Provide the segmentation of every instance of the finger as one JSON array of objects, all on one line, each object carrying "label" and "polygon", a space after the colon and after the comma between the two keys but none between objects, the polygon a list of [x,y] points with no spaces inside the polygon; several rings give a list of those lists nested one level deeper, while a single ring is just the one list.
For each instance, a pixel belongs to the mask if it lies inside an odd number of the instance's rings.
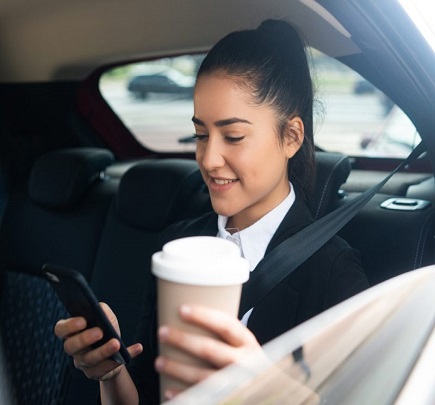
[{"label": "finger", "polygon": [[[103,381],[112,378],[116,371],[121,365],[110,358],[120,349],[120,344],[117,339],[113,339],[96,349],[74,356],[74,364],[76,368],[80,369],[90,378]],[[130,355],[133,358],[140,354],[143,349],[141,344],[136,344],[127,348]]]},{"label": "finger", "polygon": [[56,324],[54,330],[55,335],[61,338],[65,339],[73,335],[78,333],[86,328],[86,322],[85,318],[81,317],[72,317],[74,318],[63,319],[59,320]]},{"label": "finger", "polygon": [[182,305],[180,308],[180,314],[183,320],[201,327],[213,333],[218,336],[224,341],[233,346],[252,345],[258,345],[255,336],[236,318],[221,311],[198,305]]},{"label": "finger", "polygon": [[138,343],[135,344],[128,347],[127,348],[127,349],[132,359],[136,357],[143,352],[143,348],[142,344]]},{"label": "finger", "polygon": [[[172,327],[162,326],[158,332],[159,338],[162,343],[170,345],[190,354],[217,368],[221,368],[236,361],[248,351],[248,350],[236,348],[228,344],[214,338],[192,333],[186,332],[177,328]],[[250,347],[252,346],[246,346],[246,348]]]},{"label": "finger", "polygon": [[67,338],[64,343],[64,349],[67,354],[71,355],[75,355],[91,349],[90,346],[99,341],[103,337],[103,333],[101,329],[97,327],[87,329],[70,337]]},{"label": "finger", "polygon": [[104,302],[100,302],[100,305],[104,312],[107,317],[118,333],[120,336],[120,330],[118,321],[116,316],[109,306],[105,303]]},{"label": "finger", "polygon": [[166,389],[163,394],[164,395],[164,399],[169,401],[170,400],[175,398],[182,390],[180,389],[176,389],[168,388],[170,389]]},{"label": "finger", "polygon": [[217,370],[213,368],[203,368],[195,366],[185,364],[174,361],[166,357],[160,356],[155,360],[155,367],[158,372],[174,378],[188,385],[192,385],[197,383],[203,380],[208,377]]},{"label": "finger", "polygon": [[[81,368],[89,368],[99,364],[107,360],[117,364],[115,365],[119,365],[119,363],[114,362],[111,358],[115,353],[119,351],[120,347],[120,342],[115,338],[110,340],[101,346],[95,349],[88,351],[84,352],[76,357],[75,363]],[[136,357],[144,350],[141,344],[138,343],[128,347],[127,350],[132,358]]]}]

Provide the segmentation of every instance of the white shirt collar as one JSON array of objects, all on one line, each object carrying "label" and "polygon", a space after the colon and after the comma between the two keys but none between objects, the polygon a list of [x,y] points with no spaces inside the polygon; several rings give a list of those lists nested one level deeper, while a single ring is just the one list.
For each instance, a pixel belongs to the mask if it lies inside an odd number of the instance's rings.
[{"label": "white shirt collar", "polygon": [[292,185],[290,182],[290,192],[286,198],[277,206],[272,210],[252,225],[241,231],[231,234],[224,228],[229,218],[219,215],[218,218],[218,237],[228,239],[236,243],[241,249],[242,256],[246,258],[250,264],[250,270],[253,271],[261,259],[264,257],[267,247],[280,224],[295,201],[295,193]]}]

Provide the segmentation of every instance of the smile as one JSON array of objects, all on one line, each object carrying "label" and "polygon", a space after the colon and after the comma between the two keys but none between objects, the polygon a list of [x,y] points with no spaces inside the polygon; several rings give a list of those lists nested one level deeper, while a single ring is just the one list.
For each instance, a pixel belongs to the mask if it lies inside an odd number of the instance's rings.
[{"label": "smile", "polygon": [[235,182],[238,180],[236,179],[219,179],[213,178],[212,181],[219,185],[223,185]]}]

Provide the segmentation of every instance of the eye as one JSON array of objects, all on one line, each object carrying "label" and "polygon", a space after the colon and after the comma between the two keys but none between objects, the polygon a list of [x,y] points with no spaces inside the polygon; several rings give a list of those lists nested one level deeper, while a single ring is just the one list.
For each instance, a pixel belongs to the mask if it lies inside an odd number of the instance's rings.
[{"label": "eye", "polygon": [[192,138],[198,142],[202,142],[207,140],[208,139],[208,135],[202,134],[193,134]]},{"label": "eye", "polygon": [[234,137],[227,136],[225,139],[226,139],[226,141],[233,144],[238,143],[244,139],[245,137],[246,136]]}]

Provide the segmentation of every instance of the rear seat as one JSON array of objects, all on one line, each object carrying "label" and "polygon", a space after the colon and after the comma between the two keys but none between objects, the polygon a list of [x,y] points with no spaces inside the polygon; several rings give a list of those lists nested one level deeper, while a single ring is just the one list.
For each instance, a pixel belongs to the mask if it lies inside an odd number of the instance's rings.
[{"label": "rear seat", "polygon": [[157,235],[168,225],[178,220],[202,214],[211,209],[208,196],[196,163],[190,160],[169,159],[149,162],[136,165],[126,172],[122,178],[115,199],[112,203],[105,224],[97,253],[91,284],[97,295],[102,300],[108,302],[122,321],[121,326],[124,340],[129,344],[134,342],[135,330],[141,306],[141,295],[149,273],[151,255],[159,248]]},{"label": "rear seat", "polygon": [[[179,219],[197,216],[211,209],[207,190],[201,179],[196,162],[178,159],[148,160],[131,166],[119,179],[101,175],[102,170],[112,161],[111,152],[86,148],[54,152],[37,160],[27,185],[12,191],[3,226],[0,231],[0,262],[8,283],[2,298],[1,317],[1,330],[6,336],[5,346],[9,364],[14,366],[9,372],[15,377],[14,383],[20,403],[93,403],[98,385],[70,366],[70,362],[63,353],[61,342],[54,338],[52,330],[56,320],[66,315],[64,310],[44,280],[26,273],[38,274],[43,263],[52,262],[79,270],[88,278],[99,299],[110,304],[118,317],[126,344],[134,343],[134,336],[150,265],[150,256],[158,248],[157,235],[163,228]],[[318,153],[319,180],[311,208],[316,217],[322,216],[334,207],[338,201],[337,189],[347,178],[350,168],[349,162],[343,155]]]},{"label": "rear seat", "polygon": [[73,149],[54,152],[43,156],[35,164],[28,183],[10,191],[9,199],[0,233],[0,264],[2,271],[2,287],[0,321],[1,336],[8,368],[7,372],[11,379],[17,404],[37,404],[62,403],[65,396],[65,382],[69,373],[69,360],[63,353],[62,342],[53,336],[53,326],[57,319],[66,316],[66,312],[44,279],[36,276],[42,264],[48,261],[82,268],[86,276],[91,274],[96,250],[109,200],[109,194],[102,190],[103,183],[98,174],[113,161],[113,155],[108,151],[90,148],[77,150]]},{"label": "rear seat", "polygon": [[81,271],[89,281],[100,299],[109,303],[118,315],[126,343],[134,342],[135,326],[141,311],[142,297],[151,255],[157,248],[157,236],[161,229],[178,219],[190,217],[210,209],[208,195],[195,162],[187,160],[148,161],[134,166],[119,180],[100,175],[113,158],[111,153],[103,150],[76,149],[56,152],[41,157],[34,166],[28,183],[12,191],[0,234],[0,259],[5,285],[3,293],[0,320],[6,355],[19,403],[91,403],[95,397],[92,392],[98,388],[95,382],[83,381],[81,373],[69,366],[71,361],[63,354],[61,342],[54,338],[53,327],[56,320],[66,316],[65,311],[44,279],[37,277],[43,263],[53,262]]},{"label": "rear seat", "polygon": [[[136,327],[141,313],[145,287],[150,281],[150,264],[151,256],[158,248],[158,233],[176,220],[197,216],[211,209],[208,196],[195,160],[168,159],[147,161],[134,165],[122,176],[116,196],[112,202],[105,222],[90,282],[97,297],[102,301],[109,303],[119,320],[123,339],[128,346],[135,342]],[[68,397],[68,404],[81,403],[98,391],[98,384],[89,380],[79,371],[74,370]]]},{"label": "rear seat", "polygon": [[27,184],[23,184],[11,191],[0,234],[0,255],[9,268],[34,272],[38,272],[44,263],[51,262],[80,269],[86,277],[90,276],[94,263],[95,256],[109,205],[117,187],[117,183],[99,178],[101,172],[114,161],[110,151],[93,148],[81,148],[51,152],[44,155],[36,161]]}]

